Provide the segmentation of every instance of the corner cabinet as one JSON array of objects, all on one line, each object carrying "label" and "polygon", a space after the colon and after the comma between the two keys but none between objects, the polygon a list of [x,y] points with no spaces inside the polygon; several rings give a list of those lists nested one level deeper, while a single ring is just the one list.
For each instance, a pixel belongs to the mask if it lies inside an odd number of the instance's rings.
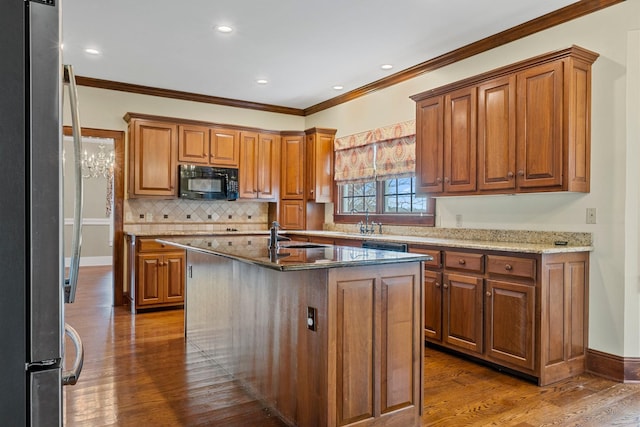
[{"label": "corner cabinet", "polygon": [[598,54],[576,46],[564,50],[553,52],[412,96],[416,104],[416,166],[417,186],[421,192],[439,195],[490,194],[556,191],[590,192],[590,162],[591,66]]},{"label": "corner cabinet", "polygon": [[547,385],[585,371],[588,330],[588,282],[589,252],[536,254],[506,253],[491,251],[463,250],[444,247],[427,247],[414,245],[409,248],[410,252],[424,253],[433,256],[433,261],[425,262],[424,279],[424,340],[537,379],[539,385]]},{"label": "corner cabinet", "polygon": [[164,198],[176,197],[177,193],[178,127],[175,123],[155,121],[132,119],[129,122],[129,184],[128,193],[129,197],[137,197],[160,196]]}]

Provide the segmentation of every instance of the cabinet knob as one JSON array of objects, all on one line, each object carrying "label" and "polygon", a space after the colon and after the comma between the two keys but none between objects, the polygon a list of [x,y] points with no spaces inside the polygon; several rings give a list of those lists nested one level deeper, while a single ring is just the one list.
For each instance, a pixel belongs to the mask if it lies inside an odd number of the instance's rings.
[{"label": "cabinet knob", "polygon": [[312,189],[310,189],[310,194],[314,194],[314,190]]},{"label": "cabinet knob", "polygon": [[442,182],[442,178],[440,177],[439,176],[436,180],[437,183],[441,183]]},{"label": "cabinet knob", "polygon": [[466,264],[466,260],[464,259],[459,259],[459,263],[460,265],[464,265]]},{"label": "cabinet knob", "polygon": [[512,265],[508,264],[506,264],[504,268],[506,269],[504,270],[511,271],[513,269]]},{"label": "cabinet knob", "polygon": [[489,291],[487,291],[486,294],[487,297],[489,297],[493,294]]},{"label": "cabinet knob", "polygon": [[445,183],[449,183],[450,181],[449,177],[445,177],[444,179]]},{"label": "cabinet knob", "polygon": [[520,177],[524,176],[524,170],[518,170],[518,176],[522,176]]},{"label": "cabinet knob", "polygon": [[514,177],[514,173],[511,171],[509,171],[507,175],[509,179],[512,179]]},{"label": "cabinet knob", "polygon": [[448,284],[444,283],[446,284],[443,284],[443,288],[447,289],[448,288]]},{"label": "cabinet knob", "polygon": [[439,282],[435,282],[435,287],[438,288],[440,287],[440,283]]}]

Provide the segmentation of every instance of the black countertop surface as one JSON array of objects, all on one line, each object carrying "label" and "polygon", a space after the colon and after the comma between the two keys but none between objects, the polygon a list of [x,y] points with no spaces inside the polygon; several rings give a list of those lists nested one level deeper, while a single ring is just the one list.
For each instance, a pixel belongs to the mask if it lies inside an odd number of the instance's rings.
[{"label": "black countertop surface", "polygon": [[278,250],[269,250],[268,236],[198,236],[157,238],[159,242],[187,249],[221,256],[282,271],[315,269],[386,264],[430,260],[429,256],[422,254],[330,245],[291,241],[281,241]]}]

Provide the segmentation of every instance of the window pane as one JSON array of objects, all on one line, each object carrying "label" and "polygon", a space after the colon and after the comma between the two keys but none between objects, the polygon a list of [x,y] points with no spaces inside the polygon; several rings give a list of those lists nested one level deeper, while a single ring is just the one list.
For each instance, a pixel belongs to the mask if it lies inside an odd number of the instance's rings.
[{"label": "window pane", "polygon": [[397,191],[397,180],[393,179],[391,179],[385,181],[385,195],[388,194],[395,194]]},{"label": "window pane", "polygon": [[375,198],[376,192],[376,185],[375,181],[373,182],[368,182],[364,183],[364,188],[365,186],[364,193],[367,196],[374,196]]},{"label": "window pane", "polygon": [[351,184],[352,186],[352,196],[363,196],[364,194],[363,189],[364,191],[363,185],[362,183],[359,183],[355,184]]},{"label": "window pane", "polygon": [[395,195],[391,196],[385,196],[385,201],[384,212],[387,213],[393,213],[397,212],[397,199]]},{"label": "window pane", "polygon": [[413,200],[413,212],[421,212],[426,213],[427,211],[427,201],[426,197],[414,197]]},{"label": "window pane", "polygon": [[409,195],[405,195],[401,196],[399,195],[397,199],[398,201],[398,212],[401,213],[410,213],[411,211],[411,196]]},{"label": "window pane", "polygon": [[403,178],[397,180],[398,182],[398,191],[396,191],[400,194],[410,194],[412,191],[412,179],[410,178]]}]

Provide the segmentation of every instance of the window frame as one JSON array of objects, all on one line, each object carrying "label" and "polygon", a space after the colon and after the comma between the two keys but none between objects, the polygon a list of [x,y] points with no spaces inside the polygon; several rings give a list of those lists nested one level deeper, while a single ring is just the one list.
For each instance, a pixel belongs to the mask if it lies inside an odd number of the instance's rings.
[{"label": "window frame", "polygon": [[[407,214],[401,213],[378,213],[384,205],[384,181],[376,181],[376,213],[369,212],[368,217],[370,222],[373,221],[387,225],[411,225],[435,227],[435,199],[427,194],[427,213],[411,213]],[[338,211],[342,201],[342,187],[345,183],[334,182],[334,223],[339,224],[356,224],[361,221],[365,221],[365,213],[342,213]]]}]

